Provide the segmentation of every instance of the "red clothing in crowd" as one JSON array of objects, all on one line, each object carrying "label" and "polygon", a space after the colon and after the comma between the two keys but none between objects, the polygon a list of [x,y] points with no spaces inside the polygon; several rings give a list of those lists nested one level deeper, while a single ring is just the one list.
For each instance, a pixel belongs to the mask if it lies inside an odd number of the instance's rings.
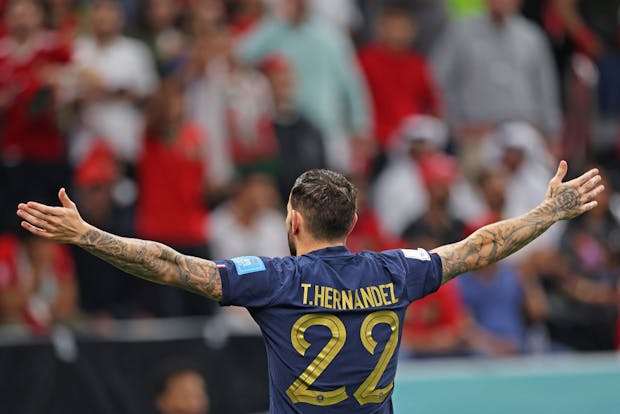
[{"label": "red clothing in crowd", "polygon": [[57,123],[54,91],[46,84],[42,77],[44,71],[48,70],[50,66],[66,64],[70,61],[71,51],[66,42],[62,42],[58,36],[50,33],[42,33],[30,42],[27,51],[17,45],[14,39],[7,37],[0,39],[0,93],[15,97],[1,116],[4,127],[0,136],[0,150],[5,157],[45,162],[62,160],[65,153],[65,144]]},{"label": "red clothing in crowd", "polygon": [[447,332],[456,335],[461,331],[466,317],[465,311],[459,291],[456,283],[451,282],[444,285],[436,292],[420,300],[414,302],[409,306],[405,315],[405,319],[402,336],[402,341],[404,345],[421,342],[435,334],[442,332]]},{"label": "red clothing in crowd", "polygon": [[231,26],[231,30],[234,36],[243,36],[245,35],[255,28],[255,26],[261,21],[260,17],[239,17],[233,21]]},{"label": "red clothing in crowd", "polygon": [[[9,0],[0,0],[0,16],[4,16],[6,11]],[[0,37],[4,37],[6,33],[6,29],[4,21],[4,19],[0,18]]]},{"label": "red clothing in crowd", "polygon": [[[38,332],[44,331],[50,321],[48,315],[42,314],[39,306],[33,298],[50,303],[54,302],[58,294],[58,284],[69,282],[74,279],[74,264],[69,250],[66,245],[58,244],[51,245],[52,253],[50,266],[44,273],[48,280],[33,281],[29,262],[23,247],[15,236],[3,235],[0,238],[0,292],[10,291],[21,286],[33,285],[30,295],[21,312],[25,323],[32,329]],[[0,316],[5,316],[6,309],[0,308]]]},{"label": "red clothing in crowd", "polygon": [[147,133],[143,153],[138,165],[139,198],[137,207],[136,230],[140,237],[157,240],[179,246],[201,245],[206,243],[206,225],[207,214],[204,199],[205,174],[201,151],[204,143],[202,130],[197,125],[185,124],[179,130],[176,137],[170,141],[159,139]]},{"label": "red clothing in crowd", "polygon": [[[4,290],[15,285],[19,280],[21,276],[20,271],[21,266],[20,262],[23,258],[20,245],[16,237],[9,235],[2,235],[0,238],[0,290]],[[53,250],[52,268],[54,275],[59,281],[70,280],[73,278],[74,268],[70,252],[67,246],[62,244],[54,244]]]},{"label": "red clothing in crowd", "polygon": [[358,213],[358,220],[355,226],[347,238],[347,246],[351,252],[360,252],[364,250],[378,251],[396,249],[403,246],[404,242],[396,238],[389,237],[382,228],[378,217],[374,211],[368,208],[362,208]]},{"label": "red clothing in crowd", "polygon": [[370,88],[372,96],[375,121],[375,135],[378,142],[383,148],[387,148],[391,143],[392,135],[406,116],[418,114],[429,114],[438,116],[441,111],[440,97],[433,80],[425,58],[413,52],[397,53],[379,45],[371,45],[360,51],[359,59]]},{"label": "red clothing in crowd", "polygon": [[358,212],[358,221],[350,234],[347,238],[347,247],[353,252],[359,252],[365,250],[372,250],[377,251],[384,250],[384,240],[385,238],[378,218],[372,210],[366,209]]}]

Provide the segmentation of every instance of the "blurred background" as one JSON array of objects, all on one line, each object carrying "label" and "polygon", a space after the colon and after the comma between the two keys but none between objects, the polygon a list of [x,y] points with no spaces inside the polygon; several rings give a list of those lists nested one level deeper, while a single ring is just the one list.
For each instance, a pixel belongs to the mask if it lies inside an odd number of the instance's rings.
[{"label": "blurred background", "polygon": [[572,177],[595,165],[600,168],[607,188],[594,211],[572,222],[558,224],[524,251],[492,267],[462,276],[408,309],[400,351],[401,365],[395,393],[396,412],[549,413],[618,412],[620,374],[618,309],[620,292],[620,0],[121,0],[0,0],[0,378],[0,410],[4,413],[258,413],[268,409],[266,361],[260,332],[244,309],[221,308],[200,297],[133,278],[78,249],[34,239],[21,230],[15,213],[17,202],[32,200],[56,204],[58,188],[65,186],[87,221],[114,234],[158,240],[186,254],[216,259],[246,255],[287,256],[284,208],[292,182],[306,169],[327,167],[347,174],[359,188],[359,222],[348,242],[350,250],[433,247],[459,240],[486,224],[526,212],[540,203],[559,159],[568,159]]}]

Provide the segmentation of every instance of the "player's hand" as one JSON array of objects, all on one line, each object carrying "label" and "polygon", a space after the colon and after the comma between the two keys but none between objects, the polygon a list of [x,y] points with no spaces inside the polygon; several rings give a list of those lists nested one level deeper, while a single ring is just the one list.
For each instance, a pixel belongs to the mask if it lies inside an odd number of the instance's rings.
[{"label": "player's hand", "polygon": [[544,204],[557,220],[566,220],[571,219],[595,208],[598,204],[595,198],[604,191],[604,186],[599,184],[602,179],[598,169],[592,169],[579,177],[567,182],[562,182],[567,172],[568,167],[566,161],[561,161],[556,174],[549,184]]},{"label": "player's hand", "polygon": [[22,219],[21,226],[28,231],[33,234],[49,240],[64,243],[70,243],[74,244],[79,242],[82,235],[86,233],[88,225],[81,217],[75,205],[69,198],[63,187],[58,194],[62,207],[53,207],[35,202],[21,203],[18,206],[17,215]]}]

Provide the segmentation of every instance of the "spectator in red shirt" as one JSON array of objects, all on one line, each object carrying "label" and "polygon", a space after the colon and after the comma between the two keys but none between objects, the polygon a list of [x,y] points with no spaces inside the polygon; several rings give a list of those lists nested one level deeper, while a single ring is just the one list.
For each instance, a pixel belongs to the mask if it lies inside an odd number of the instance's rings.
[{"label": "spectator in red shirt", "polygon": [[22,323],[35,332],[43,334],[48,333],[54,321],[67,321],[74,317],[77,309],[76,292],[73,270],[73,263],[67,246],[62,245],[38,238],[34,238],[24,233],[20,233],[20,237],[9,235],[0,236],[0,323]]},{"label": "spectator in red shirt", "polygon": [[[206,139],[201,128],[185,120],[184,91],[179,82],[172,79],[163,84],[150,103],[143,151],[137,166],[137,175],[139,190],[136,219],[136,233],[138,237],[160,241],[172,246],[180,252],[199,257],[209,257],[207,243],[207,223],[208,213],[205,200],[205,167],[201,151]],[[158,316],[174,316],[207,312],[211,307],[209,302],[177,289],[144,283],[144,298],[148,300],[144,305],[152,313]],[[182,210],[184,214],[177,214]]]},{"label": "spectator in red shirt", "polygon": [[[65,142],[57,121],[57,110],[56,95],[59,83],[59,75],[70,59],[70,49],[53,33],[44,31],[42,25],[42,10],[37,2],[30,0],[17,0],[10,3],[5,14],[7,35],[0,39],[0,149],[1,165],[6,178],[2,199],[7,212],[14,208],[19,200],[41,197],[50,201],[55,199],[55,191],[68,177],[65,161]],[[1,217],[10,217],[9,213]]]},{"label": "spectator in red shirt", "polygon": [[357,209],[358,219],[356,224],[347,239],[347,245],[350,250],[354,252],[359,252],[364,250],[379,251],[402,247],[402,244],[398,238],[388,234],[383,227],[376,212],[369,202],[369,190],[367,182],[359,178],[352,180],[358,190],[357,205]]},{"label": "spectator in red shirt", "polygon": [[377,20],[376,41],[365,48],[359,54],[360,62],[368,82],[372,96],[375,124],[375,135],[381,148],[388,149],[395,132],[406,116],[418,114],[442,115],[439,93],[435,85],[425,58],[410,49],[416,34],[416,27],[407,10],[394,5],[385,8]]},{"label": "spectator in red shirt", "polygon": [[445,285],[437,292],[411,304],[406,312],[402,339],[402,351],[414,357],[431,357],[463,355],[466,348],[466,339],[467,317],[457,284],[453,282]]}]

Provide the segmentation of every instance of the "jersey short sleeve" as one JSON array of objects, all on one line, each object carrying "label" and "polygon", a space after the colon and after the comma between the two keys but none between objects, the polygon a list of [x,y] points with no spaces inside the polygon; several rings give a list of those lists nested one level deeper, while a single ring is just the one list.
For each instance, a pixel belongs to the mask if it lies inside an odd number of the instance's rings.
[{"label": "jersey short sleeve", "polygon": [[399,249],[383,252],[385,254],[402,263],[404,268],[407,297],[410,302],[424,297],[434,292],[441,286],[442,278],[442,267],[440,255],[434,253],[430,253],[423,249]]},{"label": "jersey short sleeve", "polygon": [[276,259],[254,256],[245,256],[216,262],[222,282],[222,299],[220,303],[225,306],[229,305],[242,306],[250,308],[266,307],[275,304],[281,293],[288,285],[295,273],[294,264],[290,258]]}]

